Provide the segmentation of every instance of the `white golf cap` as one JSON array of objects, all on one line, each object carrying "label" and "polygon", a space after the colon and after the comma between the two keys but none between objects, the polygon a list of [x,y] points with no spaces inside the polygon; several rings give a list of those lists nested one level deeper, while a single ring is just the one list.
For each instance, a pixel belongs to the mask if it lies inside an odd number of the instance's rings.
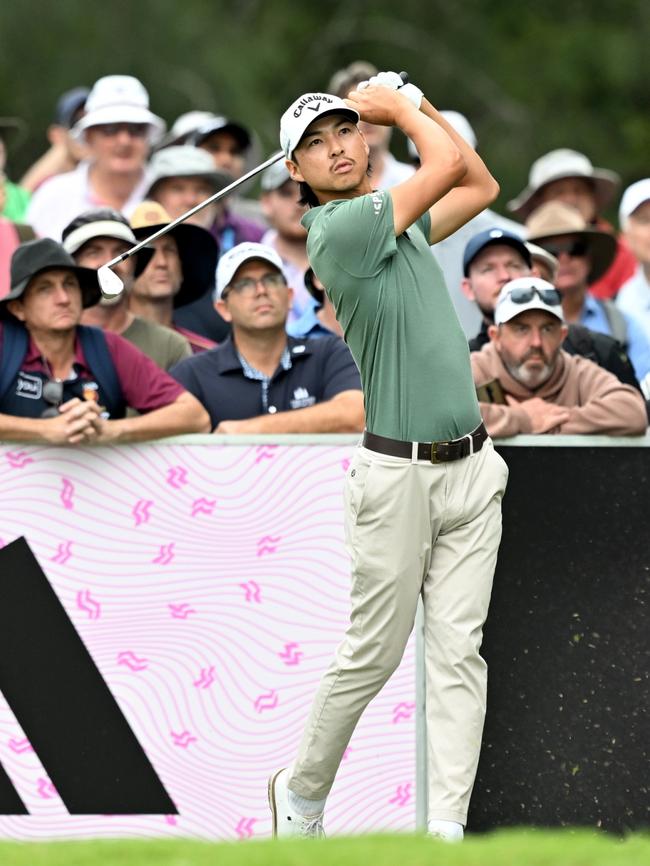
[{"label": "white golf cap", "polygon": [[147,91],[139,80],[132,76],[124,75],[110,75],[101,78],[95,83],[88,96],[85,105],[85,113],[71,130],[74,138],[81,138],[86,129],[95,126],[122,123],[145,124],[149,126],[149,143],[156,143],[165,131],[166,125],[164,121],[149,110],[149,97]]},{"label": "white golf cap", "polygon": [[220,257],[217,267],[216,276],[216,287],[215,294],[217,299],[221,298],[226,287],[230,284],[238,269],[245,263],[252,260],[260,260],[268,262],[285,276],[282,259],[272,247],[258,243],[246,242],[237,245]]},{"label": "white golf cap", "polygon": [[[497,299],[494,314],[494,321],[497,325],[502,324],[529,310],[539,310],[550,313],[562,322],[564,321],[563,314],[558,292],[551,283],[536,277],[522,277],[510,281],[503,286]],[[512,298],[513,293],[518,290],[532,290],[530,300],[516,303]],[[545,301],[543,297],[548,292],[557,299],[557,303]]]},{"label": "white golf cap", "polygon": [[355,123],[359,121],[360,117],[357,111],[349,107],[345,101],[334,95],[316,92],[304,94],[292,103],[282,116],[280,126],[280,146],[288,159],[292,159],[292,153],[298,145],[308,127],[315,119],[330,114],[343,114]]},{"label": "white golf cap", "polygon": [[634,183],[625,190],[621,199],[619,210],[619,224],[623,226],[628,217],[632,215],[637,208],[650,199],[650,178],[645,178]]},{"label": "white golf cap", "polygon": [[63,229],[62,245],[68,254],[75,254],[85,243],[94,238],[105,237],[123,241],[132,246],[137,245],[137,240],[127,220],[120,212],[107,208],[98,208],[80,214]]}]

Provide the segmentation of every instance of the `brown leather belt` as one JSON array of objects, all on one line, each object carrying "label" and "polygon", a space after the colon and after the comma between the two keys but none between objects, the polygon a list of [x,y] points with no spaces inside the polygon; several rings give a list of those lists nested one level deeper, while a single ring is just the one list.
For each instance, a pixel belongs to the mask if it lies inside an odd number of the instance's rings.
[{"label": "brown leather belt", "polygon": [[[479,451],[488,436],[485,426],[482,422],[476,429],[469,434],[461,438],[445,441],[417,443],[417,459],[435,464],[457,460]],[[412,459],[413,453],[413,443],[384,437],[365,431],[362,444],[367,448],[374,451],[392,456]]]}]

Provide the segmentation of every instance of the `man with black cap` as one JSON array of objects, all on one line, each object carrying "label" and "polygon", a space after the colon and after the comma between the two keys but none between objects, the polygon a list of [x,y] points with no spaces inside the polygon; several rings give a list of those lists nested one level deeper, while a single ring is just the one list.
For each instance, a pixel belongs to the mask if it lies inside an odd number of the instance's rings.
[{"label": "man with black cap", "polygon": [[[190,345],[184,337],[171,329],[134,315],[129,309],[128,298],[135,278],[142,273],[153,254],[153,249],[145,247],[135,255],[118,264],[115,269],[125,285],[125,291],[113,299],[100,298],[99,303],[86,310],[83,317],[84,324],[95,326],[121,335],[155,361],[162,369],[167,370],[181,359],[192,354]],[[83,213],[73,220],[63,231],[63,246],[75,259],[76,263],[82,266],[97,269],[134,246],[137,240],[128,222],[120,212],[105,207]]]},{"label": "man with black cap", "polygon": [[[525,242],[516,234],[495,226],[477,234],[467,243],[463,255],[463,278],[461,288],[466,297],[477,304],[482,316],[481,331],[469,341],[470,352],[478,351],[490,341],[489,330],[494,321],[494,308],[501,289],[511,280],[532,274],[534,265],[533,256],[545,255],[557,267],[557,260],[541,247]],[[578,323],[570,323],[562,348],[571,355],[581,355],[610,371],[623,383],[639,388],[638,383],[631,363],[622,345],[611,336],[593,331]]]},{"label": "man with black cap", "polygon": [[[0,438],[19,441],[39,441],[55,444],[85,444],[138,441],[183,433],[207,431],[208,416],[197,401],[151,361],[120,336],[80,325],[82,309],[96,303],[100,294],[96,271],[78,266],[62,246],[49,238],[25,243],[14,253],[11,266],[11,292],[0,303]],[[141,416],[124,418],[127,406],[139,411]]]},{"label": "man with black cap", "polygon": [[[129,297],[129,308],[136,316],[174,330],[187,339],[194,354],[216,347],[216,343],[197,333],[174,323],[173,311],[197,300],[213,288],[218,252],[218,247],[212,235],[205,229],[197,225],[181,223],[165,235],[152,242],[153,255],[143,272],[134,280]],[[135,237],[139,240],[146,238],[170,223],[171,219],[159,202],[145,201],[138,206],[131,218],[131,224]]]}]

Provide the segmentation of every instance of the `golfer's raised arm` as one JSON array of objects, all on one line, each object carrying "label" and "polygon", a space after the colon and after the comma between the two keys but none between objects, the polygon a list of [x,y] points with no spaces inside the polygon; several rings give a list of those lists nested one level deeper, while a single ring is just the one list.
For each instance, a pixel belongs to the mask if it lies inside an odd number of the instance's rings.
[{"label": "golfer's raised arm", "polygon": [[397,126],[413,139],[420,155],[421,166],[415,174],[406,181],[390,189],[393,206],[395,232],[398,236],[458,184],[466,174],[466,165],[459,149],[441,127],[417,108],[402,94],[385,86],[375,85],[351,92],[346,101],[359,112],[361,119],[370,123]]},{"label": "golfer's raised arm", "polygon": [[[447,134],[459,151],[465,162],[466,172],[462,179],[445,196],[430,207],[431,227],[430,243],[436,243],[450,235],[493,202],[499,194],[499,185],[487,168],[478,154],[453,128],[426,98],[422,98],[420,113],[431,119]],[[419,154],[420,142],[414,139]]]},{"label": "golfer's raised arm", "polygon": [[398,236],[428,210],[431,217],[431,244],[441,240],[458,229],[495,199],[499,191],[499,186],[476,153],[451,127],[427,100],[423,99],[419,109],[401,93],[386,86],[372,85],[360,90],[350,92],[347,102],[359,112],[363,120],[384,125],[395,125],[413,140],[421,160],[421,166],[412,177],[390,190],[393,205],[395,230]]}]

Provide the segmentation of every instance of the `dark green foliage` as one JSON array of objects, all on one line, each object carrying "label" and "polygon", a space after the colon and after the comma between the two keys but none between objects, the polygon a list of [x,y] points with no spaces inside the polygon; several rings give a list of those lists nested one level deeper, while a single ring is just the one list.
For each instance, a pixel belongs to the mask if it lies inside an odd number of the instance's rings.
[{"label": "dark green foliage", "polygon": [[[63,90],[113,71],[140,76],[150,91],[152,108],[170,121],[190,108],[218,109],[255,127],[267,151],[276,148],[279,114],[300,91],[325,86],[331,74],[345,63],[363,57],[384,68],[406,69],[437,106],[466,112],[476,130],[480,149],[502,186],[501,205],[524,186],[531,161],[552,147],[571,146],[586,152],[596,165],[618,169],[626,183],[650,173],[650,116],[647,77],[650,36],[650,5],[644,0],[437,0],[322,0],[312,3],[278,0],[152,0],[99,2],[23,0],[0,5],[0,115],[20,114],[30,123],[30,136],[20,152],[11,154],[10,173],[16,177],[40,152],[56,98]],[[404,153],[404,141],[394,140],[398,155]]]}]

